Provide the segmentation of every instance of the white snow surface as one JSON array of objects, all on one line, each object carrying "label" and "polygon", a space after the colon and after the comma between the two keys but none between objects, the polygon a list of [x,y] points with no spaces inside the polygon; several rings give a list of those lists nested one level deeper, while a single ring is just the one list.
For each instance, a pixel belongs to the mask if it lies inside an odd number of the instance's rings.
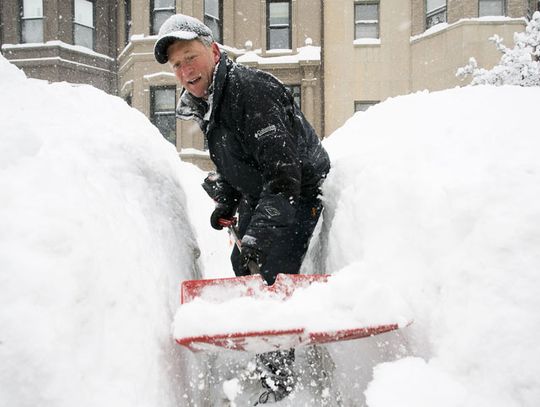
[{"label": "white snow surface", "polygon": [[403,332],[408,355],[415,358],[377,366],[366,395],[369,407],[412,406],[536,406],[540,404],[540,313],[540,295],[540,211],[537,204],[540,198],[540,138],[537,131],[540,88],[482,86],[418,94],[391,99],[354,116],[325,142],[333,160],[333,168],[325,186],[327,225],[323,238],[326,242],[324,256],[327,269],[333,271],[359,261],[359,273],[399,292],[412,309],[415,322]]},{"label": "white snow surface", "polygon": [[[432,93],[424,92],[390,99],[356,115],[324,142],[332,158],[332,169],[323,189],[326,208],[304,264],[304,272],[327,272],[341,284],[343,310],[338,317],[374,318],[384,309],[412,316],[414,324],[393,333],[327,346],[336,364],[335,382],[346,406],[451,406],[532,407],[540,404],[540,314],[540,284],[537,270],[540,263],[540,171],[538,125],[539,88],[477,86]],[[0,405],[35,406],[200,406],[201,393],[208,392],[194,355],[173,343],[171,326],[178,303],[178,283],[203,271],[205,277],[231,277],[226,233],[210,229],[208,219],[212,205],[200,186],[205,173],[179,160],[176,151],[142,115],[119,99],[90,87],[31,80],[0,56],[0,361]],[[296,323],[295,316],[308,303],[314,315],[327,310],[338,295],[320,291],[318,300],[308,293],[323,289],[318,286],[300,292],[306,298],[291,306],[290,317],[282,316],[282,323]],[[217,384],[232,405],[241,405],[242,384],[232,377]],[[279,405],[301,406],[316,405],[299,395]],[[268,308],[246,319],[273,318]],[[348,313],[356,302],[363,304],[359,313]],[[383,295],[362,298],[372,288]]]}]

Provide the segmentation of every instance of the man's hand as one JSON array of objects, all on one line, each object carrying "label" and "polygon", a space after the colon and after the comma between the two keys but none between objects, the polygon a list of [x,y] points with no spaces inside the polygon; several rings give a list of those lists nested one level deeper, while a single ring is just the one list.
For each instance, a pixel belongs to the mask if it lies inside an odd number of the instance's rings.
[{"label": "man's hand", "polygon": [[217,230],[223,230],[223,225],[219,223],[221,219],[228,221],[232,220],[236,211],[236,207],[231,208],[228,205],[217,203],[215,209],[211,215],[210,220],[211,227]]},{"label": "man's hand", "polygon": [[262,251],[251,241],[250,236],[245,236],[242,240],[242,247],[240,255],[240,270],[243,275],[257,274],[260,273],[260,270],[265,261],[266,257]]}]

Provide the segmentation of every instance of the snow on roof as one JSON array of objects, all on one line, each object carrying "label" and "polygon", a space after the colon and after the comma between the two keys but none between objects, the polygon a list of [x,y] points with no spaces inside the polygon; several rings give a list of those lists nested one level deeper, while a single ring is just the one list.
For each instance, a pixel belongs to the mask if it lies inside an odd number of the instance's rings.
[{"label": "snow on roof", "polygon": [[[260,65],[293,64],[301,64],[313,62],[320,62],[321,58],[320,54],[321,48],[317,46],[307,45],[306,46],[298,48],[298,52],[295,54],[275,56],[269,56],[263,57],[258,54],[259,50],[246,52],[245,54],[237,58],[237,62],[242,63],[257,63]],[[291,52],[291,50],[273,50],[267,51],[267,55],[274,53]]]},{"label": "snow on roof", "polygon": [[36,48],[49,48],[58,47],[73,51],[90,55],[94,57],[102,58],[107,60],[114,61],[115,59],[107,55],[99,53],[95,51],[85,47],[77,45],[68,44],[62,41],[57,40],[53,40],[42,43],[36,43],[14,44],[3,44],[2,47],[3,50],[10,50]]},{"label": "snow on roof", "polygon": [[180,156],[185,156],[187,155],[208,157],[209,155],[209,151],[207,150],[201,150],[193,148],[183,148],[179,151]]},{"label": "snow on roof", "polygon": [[175,78],[175,76],[172,72],[162,71],[144,75],[144,79],[149,80],[150,80],[161,77],[168,77]]},{"label": "snow on roof", "polygon": [[472,18],[467,18],[461,19],[451,24],[447,23],[443,23],[437,24],[420,34],[410,37],[410,43],[414,42],[420,39],[437,33],[445,30],[451,28],[467,23],[477,22],[484,23],[498,23],[502,22],[509,23],[520,23],[518,22],[527,23],[526,19],[522,18],[514,18],[502,16],[486,16],[488,17]]}]

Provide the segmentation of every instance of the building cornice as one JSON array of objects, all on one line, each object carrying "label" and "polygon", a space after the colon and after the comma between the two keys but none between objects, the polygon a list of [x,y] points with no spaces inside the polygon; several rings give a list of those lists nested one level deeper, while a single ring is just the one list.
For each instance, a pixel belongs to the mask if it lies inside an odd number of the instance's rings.
[{"label": "building cornice", "polygon": [[447,32],[466,26],[473,26],[488,25],[497,26],[506,25],[504,26],[513,25],[525,27],[528,21],[524,18],[496,17],[483,17],[481,18],[473,18],[461,19],[454,23],[450,24],[444,23],[438,24],[425,31],[426,32],[410,37],[410,43],[414,44],[428,38],[432,38]]}]

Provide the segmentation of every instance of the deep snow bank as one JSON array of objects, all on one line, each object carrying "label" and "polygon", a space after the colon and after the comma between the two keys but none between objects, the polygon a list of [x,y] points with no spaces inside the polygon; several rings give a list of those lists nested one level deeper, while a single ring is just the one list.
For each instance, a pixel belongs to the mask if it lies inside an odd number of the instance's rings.
[{"label": "deep snow bank", "polygon": [[90,87],[31,80],[0,56],[0,361],[0,406],[177,406],[184,395],[189,378],[186,357],[171,340],[170,325],[178,297],[177,286],[181,279],[193,276],[196,266],[194,253],[196,245],[187,215],[181,179],[193,176],[193,171],[179,161],[173,146],[166,142],[142,114],[130,108],[121,100]]},{"label": "deep snow bank", "polygon": [[[335,271],[355,262],[360,273],[399,292],[413,309],[415,323],[406,330],[402,343],[413,357],[379,365],[366,394],[369,407],[422,406],[536,406],[540,404],[540,313],[540,209],[540,144],[538,114],[539,88],[499,87],[468,87],[429,94],[424,92],[389,100],[353,117],[324,143],[333,160],[333,168],[324,188],[327,211],[321,239],[327,270]],[[380,348],[364,342],[333,347],[339,374],[352,379],[361,393],[371,379],[371,371],[359,380],[357,370],[375,366]],[[363,396],[352,386],[344,389],[348,399],[357,400]]]}]

